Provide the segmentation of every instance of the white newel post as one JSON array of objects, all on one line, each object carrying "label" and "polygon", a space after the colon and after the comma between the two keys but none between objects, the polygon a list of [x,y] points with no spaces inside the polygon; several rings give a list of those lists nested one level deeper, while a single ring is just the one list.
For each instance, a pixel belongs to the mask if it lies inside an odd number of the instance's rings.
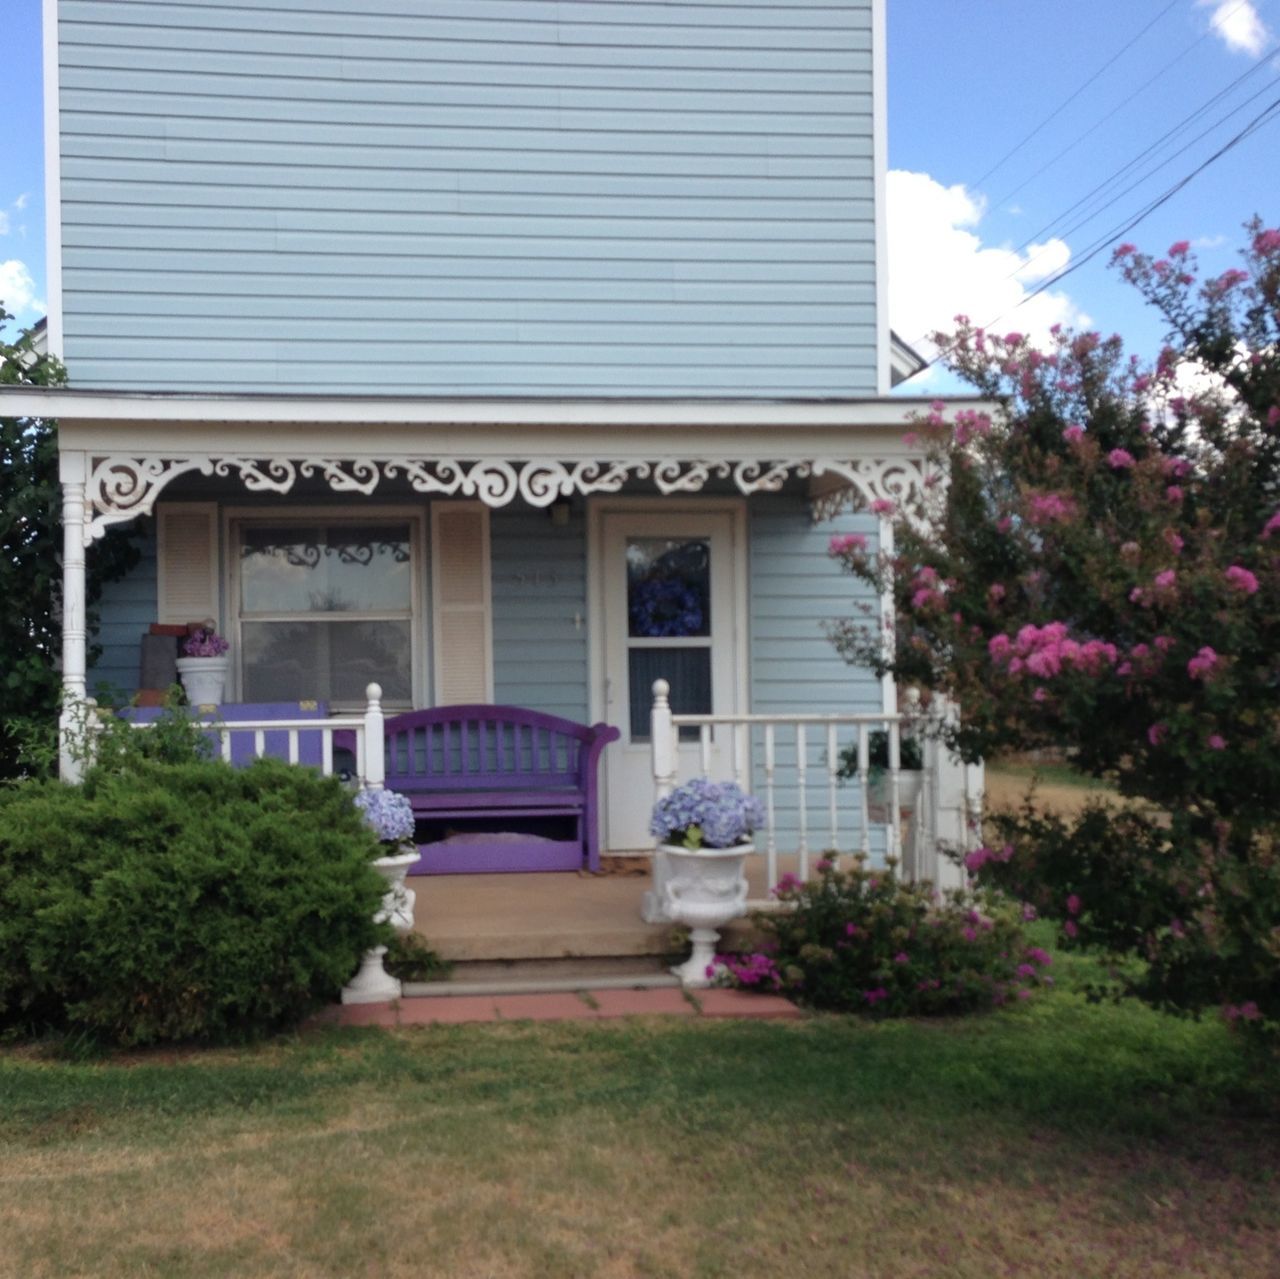
[{"label": "white newel post", "polygon": [[[651,711],[650,734],[655,803],[670,794],[675,787],[678,767],[677,743],[672,723],[672,713],[669,703],[670,685],[665,679],[659,679],[652,685],[653,703]],[[643,895],[641,915],[646,923],[670,922],[665,903],[665,887],[672,874],[668,857],[660,847],[655,848],[652,871],[652,887]]]},{"label": "white newel post", "polygon": [[62,671],[63,701],[59,725],[60,775],[65,782],[76,783],[82,780],[89,729],[87,717],[92,711],[86,705],[86,655],[87,649],[85,523],[86,491],[86,458],[82,452],[67,452],[60,455],[60,477],[62,485],[62,514],[64,531],[62,601]]},{"label": "white newel post", "polygon": [[365,753],[365,767],[362,782],[366,789],[382,789],[385,782],[385,738],[384,713],[381,705],[382,689],[378,683],[370,683],[366,690],[367,704],[364,719]]}]

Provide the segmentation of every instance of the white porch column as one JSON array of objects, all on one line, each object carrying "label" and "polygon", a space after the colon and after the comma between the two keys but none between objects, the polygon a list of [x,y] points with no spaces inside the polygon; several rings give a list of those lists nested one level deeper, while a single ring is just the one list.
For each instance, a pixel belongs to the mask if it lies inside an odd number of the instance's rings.
[{"label": "white porch column", "polygon": [[87,648],[85,522],[87,465],[85,453],[72,451],[60,453],[60,477],[62,485],[62,516],[64,533],[62,599],[62,681],[63,703],[59,724],[60,776],[65,781],[75,783],[81,781],[84,764],[85,734],[88,730],[86,715],[86,674]]}]

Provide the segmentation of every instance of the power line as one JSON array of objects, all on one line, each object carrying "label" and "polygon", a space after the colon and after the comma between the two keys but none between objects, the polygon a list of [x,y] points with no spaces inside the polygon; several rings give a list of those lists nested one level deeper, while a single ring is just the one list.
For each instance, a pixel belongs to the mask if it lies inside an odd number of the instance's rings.
[{"label": "power line", "polygon": [[[1028,237],[1018,248],[1019,253],[1038,242],[1058,224],[1124,177],[1128,172],[1152,156],[1256,72],[1280,49],[1277,44],[1249,68],[1153,142],[1144,146],[1133,158]],[[1271,81],[1221,118],[1205,132],[1211,132],[1271,87]],[[1155,168],[1148,171],[1148,177],[1187,149],[1183,147]],[[1093,216],[1116,201],[1114,199],[1095,212]],[[1202,132],[1189,146],[1204,136]]]},{"label": "power line", "polygon": [[1179,4],[1181,0],[1170,0],[1147,24],[1109,59],[1071,93],[1038,124],[1007,152],[973,184],[977,188],[998,170],[1055,119],[1161,19]]},{"label": "power line", "polygon": [[[1210,25],[1209,28],[1105,114],[1088,129],[1062,148],[1018,185],[994,202],[997,208],[1019,193],[1061,159],[1085,141],[1135,99],[1142,95],[1151,85],[1161,78],[1179,62],[1191,53],[1223,22],[1244,5],[1242,1]],[[1239,77],[1228,89],[1256,70],[1259,63]]]}]

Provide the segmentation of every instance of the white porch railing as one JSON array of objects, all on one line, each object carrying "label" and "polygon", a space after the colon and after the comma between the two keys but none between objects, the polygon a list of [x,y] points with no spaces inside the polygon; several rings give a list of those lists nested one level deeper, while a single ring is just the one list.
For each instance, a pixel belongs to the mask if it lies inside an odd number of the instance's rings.
[{"label": "white porch railing", "polygon": [[[360,787],[364,789],[381,789],[385,781],[385,741],[381,686],[372,682],[366,689],[366,707],[363,712],[320,719],[239,720],[232,723],[214,721],[203,727],[203,731],[217,738],[219,754],[229,763],[233,756],[233,739],[250,738],[252,756],[259,758],[277,751],[268,752],[266,742],[268,734],[286,733],[286,750],[282,757],[292,764],[300,763],[302,736],[320,735],[320,771],[327,776],[334,772],[335,739],[338,734],[349,734],[354,743],[355,768]],[[150,724],[136,721],[135,727],[146,729]]]},{"label": "white porch railing", "polygon": [[[697,729],[697,774],[709,778],[714,772],[757,794],[766,809],[766,825],[755,841],[763,844],[769,887],[779,882],[779,853],[795,853],[801,879],[809,877],[813,852],[881,852],[898,859],[906,877],[938,879],[934,812],[936,751],[925,748],[924,768],[904,775],[901,765],[901,732],[904,715],[888,713],[674,715],[669,707],[669,683],[658,679],[652,688],[651,739],[655,801],[671,792],[681,775],[680,729]],[[888,762],[882,785],[871,781],[870,738],[876,730],[886,733]],[[779,798],[786,795],[788,848],[780,848]],[[849,750],[857,763],[854,777],[841,777],[842,757]],[[909,837],[904,848],[901,827],[904,811],[909,819]]]}]

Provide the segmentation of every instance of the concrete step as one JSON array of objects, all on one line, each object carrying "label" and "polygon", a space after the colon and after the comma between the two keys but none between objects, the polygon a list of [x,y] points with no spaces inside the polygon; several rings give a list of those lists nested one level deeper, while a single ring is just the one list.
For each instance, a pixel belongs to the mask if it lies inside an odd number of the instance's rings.
[{"label": "concrete step", "polygon": [[446,980],[404,983],[404,997],[414,997],[555,992],[575,992],[591,989],[652,989],[678,985],[663,957],[622,955],[585,957],[513,959],[498,961],[468,961],[457,963]]}]

